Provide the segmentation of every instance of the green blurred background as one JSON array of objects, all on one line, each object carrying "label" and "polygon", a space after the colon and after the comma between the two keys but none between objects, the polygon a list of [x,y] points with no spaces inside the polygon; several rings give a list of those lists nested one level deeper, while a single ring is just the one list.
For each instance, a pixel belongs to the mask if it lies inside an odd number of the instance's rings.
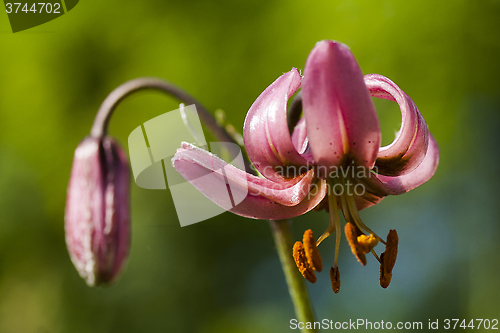
[{"label": "green blurred background", "polygon": [[[63,220],[66,188],[75,147],[88,132],[100,103],[112,89],[125,81],[140,76],[161,76],[187,89],[211,110],[222,108],[233,125],[241,129],[245,114],[256,97],[276,78],[293,67],[302,68],[309,52],[319,39],[335,39],[350,45],[364,73],[378,73],[393,79],[418,105],[441,149],[440,167],[431,182],[402,196],[392,197],[361,213],[364,222],[381,235],[396,227],[400,238],[400,250],[391,286],[385,291],[378,284],[378,265],[372,257],[366,268],[358,265],[343,237],[339,264],[342,275],[341,294],[331,292],[328,272],[320,273],[317,284],[308,286],[318,318],[339,321],[362,318],[374,321],[421,321],[450,319],[500,318],[500,252],[499,231],[500,99],[498,79],[500,72],[500,1],[301,1],[108,1],[84,0],[65,16],[35,28],[13,35],[6,14],[0,16],[0,332],[288,332],[290,319],[295,316],[267,222],[243,219],[228,213],[192,226],[180,228],[169,191],[144,190],[132,184],[133,243],[128,264],[120,280],[110,288],[89,289],[79,277],[68,256],[64,241]],[[112,119],[110,131],[126,147],[128,134],[142,122],[178,107],[178,102],[155,92],[145,92],[126,99]],[[396,104],[376,102],[386,145],[399,127],[399,112]],[[309,227],[319,235],[328,223],[328,214],[312,212],[292,222],[295,240]],[[334,242],[331,238],[320,247],[326,266],[333,264]]]}]

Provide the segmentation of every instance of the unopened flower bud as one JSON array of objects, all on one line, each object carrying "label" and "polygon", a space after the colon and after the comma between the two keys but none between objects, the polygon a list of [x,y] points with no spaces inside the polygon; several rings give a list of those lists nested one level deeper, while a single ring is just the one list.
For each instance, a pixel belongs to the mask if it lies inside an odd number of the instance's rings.
[{"label": "unopened flower bud", "polygon": [[126,154],[116,142],[108,137],[101,138],[87,137],[80,143],[75,152],[71,174],[68,188],[65,214],[65,230],[67,247],[72,261],[80,275],[90,286],[111,283],[117,278],[128,256],[130,241],[129,188],[130,180],[128,163]]}]

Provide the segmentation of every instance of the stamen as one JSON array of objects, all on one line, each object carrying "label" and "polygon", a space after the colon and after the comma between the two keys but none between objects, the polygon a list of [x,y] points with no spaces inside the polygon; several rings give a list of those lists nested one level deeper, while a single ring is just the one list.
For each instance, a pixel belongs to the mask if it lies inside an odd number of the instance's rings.
[{"label": "stamen", "polygon": [[[387,243],[363,223],[359,214],[354,197],[355,196],[349,195],[348,196],[347,191],[344,191],[343,198],[345,201],[347,206],[347,210],[343,204],[343,211],[349,211],[351,217],[353,221],[358,227],[359,228],[365,230],[365,232],[374,236],[378,238],[379,241],[385,244]],[[345,182],[343,179],[344,185],[345,187]],[[348,219],[346,216],[346,220]]]},{"label": "stamen", "polygon": [[371,252],[373,255],[377,260],[381,265],[382,263],[382,261],[381,260],[374,250],[372,248]]},{"label": "stamen", "polygon": [[330,212],[330,223],[328,227],[324,232],[318,239],[316,242],[316,246],[319,246],[322,242],[324,240],[330,236],[335,230],[335,225],[334,220],[332,224],[332,217]]},{"label": "stamen", "polygon": [[365,255],[366,252],[364,247],[358,243],[358,239],[363,235],[360,229],[355,225],[353,223],[347,222],[344,229],[346,238],[351,248],[351,250],[354,255],[362,265],[366,265],[367,261]]},{"label": "stamen", "polygon": [[329,180],[328,184],[330,189],[330,193],[327,193],[328,197],[328,203],[330,219],[328,228],[325,231],[317,240],[316,245],[319,246],[321,242],[332,234],[336,230],[337,224],[340,228],[340,221],[338,215],[338,206],[337,197],[333,193],[333,186],[335,183]]},{"label": "stamen", "polygon": [[389,286],[392,276],[392,271],[390,274],[386,274],[385,271],[385,266],[384,261],[385,253],[381,253],[380,258],[381,262],[380,263],[380,284],[382,288],[386,288]]},{"label": "stamen", "polygon": [[331,282],[334,293],[338,293],[339,292],[340,284],[340,275],[338,267],[331,267],[330,274]]},{"label": "stamen", "polygon": [[357,237],[357,241],[359,245],[363,248],[365,254],[370,252],[378,243],[379,241],[377,237],[373,235],[364,235],[364,234]]},{"label": "stamen", "polygon": [[387,243],[385,252],[381,254],[380,259],[381,259],[380,274],[380,283],[383,288],[387,288],[391,281],[392,275],[392,271],[396,261],[397,254],[398,240],[398,236],[396,230],[390,230],[390,231],[387,237]]},{"label": "stamen", "polygon": [[334,193],[334,186],[336,181],[330,178],[328,182],[330,186],[330,193],[328,193],[328,198],[330,210],[330,225],[335,224],[336,236],[335,256],[334,261],[334,267],[337,267],[338,259],[340,244],[341,237],[340,220],[338,214],[337,215],[338,209],[337,197]]},{"label": "stamen", "polygon": [[309,265],[306,257],[305,252],[303,245],[300,241],[298,241],[294,244],[293,249],[293,257],[298,268],[300,272],[304,277],[305,278],[312,283],[316,283],[316,277],[313,269],[309,267]]},{"label": "stamen", "polygon": [[340,198],[342,212],[346,221],[346,222],[350,222],[355,223],[353,218],[351,215],[346,199],[345,195],[341,195]]},{"label": "stamen", "polygon": [[303,236],[303,244],[306,257],[310,268],[311,268],[320,272],[323,268],[322,264],[322,260],[318,249],[316,245],[316,241],[315,240],[314,235],[311,229],[306,230]]}]

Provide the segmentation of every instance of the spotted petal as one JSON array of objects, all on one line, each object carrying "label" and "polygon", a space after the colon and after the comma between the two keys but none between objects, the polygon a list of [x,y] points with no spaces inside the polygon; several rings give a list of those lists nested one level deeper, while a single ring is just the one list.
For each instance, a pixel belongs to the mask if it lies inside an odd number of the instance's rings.
[{"label": "spotted petal", "polygon": [[375,108],[368,90],[365,84],[361,70],[349,48],[345,45],[334,41],[320,41],[314,48],[307,59],[302,86],[302,93],[304,113],[309,141],[314,159],[318,165],[327,167],[340,166],[348,158],[355,161],[359,165],[372,168],[375,162],[380,145],[380,128]]}]

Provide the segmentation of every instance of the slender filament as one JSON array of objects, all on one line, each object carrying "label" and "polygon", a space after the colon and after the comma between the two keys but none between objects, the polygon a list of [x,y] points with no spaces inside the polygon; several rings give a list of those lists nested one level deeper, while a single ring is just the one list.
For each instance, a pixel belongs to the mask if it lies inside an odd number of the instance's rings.
[{"label": "slender filament", "polygon": [[[329,207],[330,211],[330,220],[329,225],[328,227],[318,239],[316,242],[316,246],[319,246],[321,242],[327,238],[334,232],[336,228],[335,219],[333,215],[337,215],[337,211],[333,212],[331,211],[332,207],[331,206]],[[330,203],[330,197],[329,199],[329,205]],[[336,197],[334,200],[336,201]]]},{"label": "slender filament", "polygon": [[375,258],[376,258],[379,263],[381,263],[381,259],[379,257],[376,253],[374,249],[371,249],[371,252]]},{"label": "slender filament", "polygon": [[340,220],[338,214],[338,206],[337,197],[334,193],[334,186],[337,181],[333,179],[329,179],[328,184],[330,185],[329,188],[328,198],[330,217],[330,224],[335,224],[336,237],[335,256],[334,263],[334,267],[337,267],[340,244],[341,236]]}]

